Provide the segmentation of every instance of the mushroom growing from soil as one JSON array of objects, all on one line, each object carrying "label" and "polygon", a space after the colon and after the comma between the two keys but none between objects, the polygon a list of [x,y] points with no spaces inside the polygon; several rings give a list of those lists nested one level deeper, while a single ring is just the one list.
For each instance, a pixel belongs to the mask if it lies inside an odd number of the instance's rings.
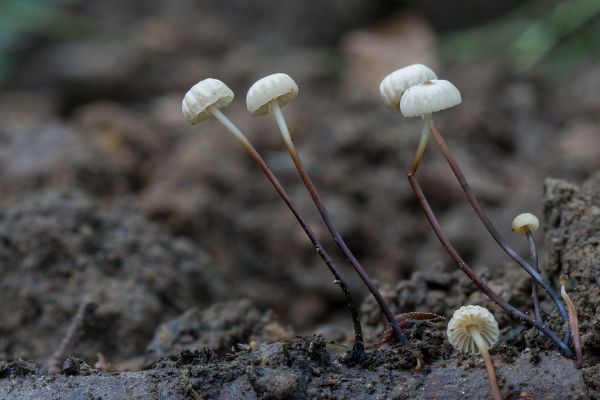
[{"label": "mushroom growing from soil", "polygon": [[259,166],[281,198],[294,215],[316,250],[334,276],[334,283],[339,285],[346,298],[347,305],[352,317],[355,334],[355,341],[352,353],[352,359],[360,363],[364,358],[364,344],[359,315],[347,285],[341,276],[335,264],[302,216],[279,181],[254,147],[242,132],[222,113],[220,109],[230,104],[234,96],[233,92],[222,82],[216,79],[208,78],[194,85],[186,94],[182,103],[182,110],[186,120],[192,124],[197,124],[213,116],[231,133],[239,140],[253,159]]},{"label": "mushroom growing from soil", "polygon": [[[522,213],[513,219],[512,226],[512,231],[520,235],[526,235],[528,242],[531,258],[531,262],[534,269],[539,273],[539,269],[537,252],[535,240],[532,234],[539,228],[539,221],[537,217],[530,213]],[[532,296],[534,307],[534,313],[535,317],[538,321],[542,321],[541,310],[539,302],[538,288],[534,279],[532,285]]]},{"label": "mushroom growing from soil", "polygon": [[406,343],[407,339],[387,304],[364,268],[352,253],[339,233],[322,201],[317,189],[304,166],[294,144],[281,109],[298,95],[298,86],[291,77],[283,73],[277,73],[265,77],[254,83],[248,91],[246,99],[248,111],[253,115],[258,116],[273,113],[290,155],[297,170],[324,222],[336,243],[348,261],[363,281],[375,299],[393,330],[397,339],[401,343]]},{"label": "mushroom growing from soil", "polygon": [[447,334],[449,341],[454,348],[462,352],[474,354],[480,354],[484,360],[493,395],[495,400],[502,400],[497,381],[493,362],[488,351],[497,342],[499,335],[499,330],[497,322],[491,312],[484,307],[473,305],[463,306],[454,312],[453,316],[448,325]]}]

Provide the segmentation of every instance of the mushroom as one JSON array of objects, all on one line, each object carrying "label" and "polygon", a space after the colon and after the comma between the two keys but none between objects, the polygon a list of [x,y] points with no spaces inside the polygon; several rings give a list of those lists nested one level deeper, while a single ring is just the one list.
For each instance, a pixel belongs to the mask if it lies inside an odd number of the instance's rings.
[{"label": "mushroom", "polygon": [[432,122],[432,113],[453,107],[461,103],[462,99],[459,91],[450,81],[433,79],[432,80],[427,80],[419,84],[409,87],[404,93],[401,98],[400,107],[402,114],[406,117],[415,117],[420,116],[423,120],[423,127],[418,147],[410,169],[415,174],[426,148],[430,133]]},{"label": "mushroom", "polygon": [[290,155],[297,170],[324,222],[338,246],[368,288],[378,304],[392,328],[399,342],[406,343],[407,339],[386,302],[366,271],[350,250],[339,233],[322,201],[317,189],[305,168],[294,144],[281,109],[298,95],[298,86],[291,77],[282,73],[277,73],[262,78],[252,85],[248,91],[246,99],[248,111],[253,115],[257,116],[272,112],[275,118]]},{"label": "mushroom", "polygon": [[[359,315],[347,285],[341,276],[335,264],[302,216],[279,181],[248,139],[220,110],[230,104],[234,96],[233,92],[222,82],[216,79],[208,78],[197,83],[185,94],[182,104],[182,110],[186,120],[192,124],[200,123],[212,115],[231,133],[238,139],[261,169],[280,196],[294,215],[316,250],[334,276],[334,283],[339,285],[346,298],[348,308],[352,316],[355,333],[355,341],[351,359],[361,362],[364,358],[364,344]],[[264,98],[264,92],[257,94],[257,98]],[[254,111],[259,113],[264,111],[258,108]],[[285,100],[279,98],[283,105]]]},{"label": "mushroom", "polygon": [[402,94],[410,87],[428,80],[438,79],[435,72],[428,67],[422,64],[413,64],[395,71],[387,75],[380,83],[380,94],[384,103],[388,109],[394,112],[400,112],[400,103]]},{"label": "mushroom", "polygon": [[462,352],[474,354],[480,354],[484,359],[491,388],[495,400],[502,400],[497,381],[493,363],[488,351],[497,341],[499,336],[499,330],[497,322],[491,312],[483,307],[474,305],[462,306],[462,307],[455,311],[448,325],[447,334],[449,341],[454,348]]},{"label": "mushroom", "polygon": [[[532,234],[539,228],[539,221],[537,217],[530,213],[522,213],[513,219],[512,226],[512,231],[520,235],[526,235],[530,251],[531,263],[536,272],[540,273],[538,262],[537,250],[535,240]],[[535,279],[532,282],[532,296],[534,307],[534,313],[535,317],[538,321],[542,321],[541,310],[539,302],[538,288]]]},{"label": "mushroom", "polygon": [[530,213],[522,213],[513,219],[512,226],[512,231],[518,234],[523,235],[531,234],[537,230],[539,226],[539,222],[538,218],[534,215]]}]

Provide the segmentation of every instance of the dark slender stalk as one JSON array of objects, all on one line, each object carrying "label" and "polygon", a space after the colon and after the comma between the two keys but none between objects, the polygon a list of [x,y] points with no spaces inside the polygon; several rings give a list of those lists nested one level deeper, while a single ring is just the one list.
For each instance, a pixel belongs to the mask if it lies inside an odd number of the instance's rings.
[{"label": "dark slender stalk", "polygon": [[338,246],[345,256],[347,260],[355,270],[361,278],[377,302],[389,323],[392,327],[399,342],[404,344],[408,341],[395,318],[381,294],[374,284],[366,271],[350,250],[334,225],[327,210],[322,201],[316,187],[307,172],[294,145],[282,115],[281,110],[277,103],[273,101],[272,108],[294,164],[314,203],[325,224]]},{"label": "dark slender stalk", "polygon": [[[531,262],[533,266],[538,273],[540,272],[539,268],[537,251],[536,246],[535,240],[532,233],[529,230],[526,235],[528,241],[529,249],[531,257]],[[539,301],[538,288],[536,282],[532,280],[532,296],[534,307],[534,311],[535,317],[538,321],[542,321],[541,309]]]},{"label": "dark slender stalk", "polygon": [[350,312],[354,326],[355,338],[352,357],[355,361],[360,362],[364,359],[364,342],[360,320],[358,312],[349,289],[347,285],[341,276],[334,262],[318,240],[310,227],[298,210],[281,184],[272,172],[264,160],[253,146],[242,133],[228,118],[217,109],[213,109],[211,112],[242,144],[251,157],[258,165],[277,192],[281,198],[291,211],[311,242],[317,252],[323,260],[335,279],[335,283],[339,285],[346,298],[346,305]]},{"label": "dark slender stalk", "polygon": [[570,337],[570,329],[568,323],[568,317],[566,308],[557,293],[545,280],[540,274],[511,248],[508,243],[500,233],[485,212],[478,201],[460,168],[446,144],[441,134],[432,120],[430,128],[431,134],[438,145],[464,192],[470,204],[490,234],[503,250],[529,274],[537,284],[541,286],[555,304],[560,314],[563,321],[563,342],[567,343]]},{"label": "dark slender stalk", "polygon": [[572,353],[568,346],[559,339],[555,334],[539,321],[533,319],[505,301],[493,291],[479,278],[468,264],[464,261],[456,250],[448,240],[432,210],[413,172],[408,171],[408,179],[412,188],[416,195],[420,205],[424,211],[426,216],[436,235],[448,253],[461,269],[483,293],[512,317],[523,321],[535,327],[549,338],[561,351],[566,356],[571,357]]}]

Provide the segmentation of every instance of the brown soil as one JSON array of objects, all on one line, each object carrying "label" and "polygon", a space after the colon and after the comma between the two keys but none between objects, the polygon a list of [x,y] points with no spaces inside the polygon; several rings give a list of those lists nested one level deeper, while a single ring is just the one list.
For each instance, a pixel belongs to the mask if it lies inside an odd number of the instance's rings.
[{"label": "brown soil", "polygon": [[[445,338],[446,321],[460,305],[477,304],[490,308],[499,322],[502,338],[492,351],[504,397],[512,399],[600,399],[600,171],[598,131],[600,64],[591,63],[576,73],[577,79],[562,82],[536,74],[516,72],[501,58],[490,58],[462,66],[442,63],[434,50],[438,36],[425,18],[398,9],[399,17],[367,0],[323,1],[318,11],[308,2],[282,0],[286,7],[261,8],[244,1],[206,1],[202,8],[186,0],[158,0],[134,2],[74,0],[72,8],[98,21],[94,36],[71,40],[31,38],[0,96],[0,398],[362,398],[453,399],[490,397],[482,359],[455,353]],[[418,139],[419,121],[388,112],[379,102],[377,86],[382,74],[415,59],[431,61],[441,77],[452,80],[461,91],[464,104],[435,116],[437,122],[491,219],[521,254],[527,254],[526,241],[510,234],[510,222],[517,213],[529,211],[539,215],[546,235],[538,234],[542,273],[558,288],[558,276],[566,273],[581,325],[585,365],[579,370],[536,331],[500,312],[452,263],[430,229],[404,176]],[[298,149],[342,235],[377,283],[394,313],[431,312],[447,318],[440,322],[411,322],[407,331],[411,339],[405,347],[392,344],[367,352],[367,359],[357,366],[348,355],[354,335],[342,295],[291,215],[240,145],[213,120],[192,128],[180,116],[182,94],[194,83],[210,75],[225,81],[237,95],[226,114],[248,134],[339,265],[359,305],[367,346],[376,343],[386,328],[378,308],[328,236],[286,153],[272,117],[250,118],[243,105],[244,91],[259,77],[279,71],[289,73],[300,85],[300,96],[283,110]],[[450,240],[490,287],[513,305],[531,313],[530,278],[504,256],[478,222],[433,142],[419,170],[420,180]],[[77,331],[79,338],[59,359],[60,374],[47,374],[48,361],[59,347],[80,304],[91,300],[93,307]],[[558,330],[558,316],[545,295],[541,298],[545,324]],[[445,10],[419,5],[432,21],[448,18]],[[452,5],[457,14],[472,15],[473,0]],[[265,24],[260,9],[271,10],[278,24]],[[461,26],[465,18],[455,17],[447,24]]]}]

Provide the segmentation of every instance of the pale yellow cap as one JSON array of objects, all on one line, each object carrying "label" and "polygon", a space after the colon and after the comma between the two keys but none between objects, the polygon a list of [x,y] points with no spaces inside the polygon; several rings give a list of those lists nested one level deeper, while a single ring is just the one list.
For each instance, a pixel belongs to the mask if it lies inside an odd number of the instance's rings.
[{"label": "pale yellow cap", "polygon": [[524,235],[528,232],[534,232],[538,229],[539,225],[539,221],[537,217],[530,213],[522,213],[513,219],[512,226],[512,231],[518,234]]},{"label": "pale yellow cap", "polygon": [[472,336],[467,328],[471,326],[476,326],[481,336],[488,345],[488,349],[492,347],[497,341],[499,336],[499,330],[497,322],[491,312],[483,307],[475,305],[469,305],[462,307],[455,311],[452,318],[449,322],[447,330],[447,334],[449,341],[454,348],[460,351],[475,354],[479,354],[479,350]]}]

